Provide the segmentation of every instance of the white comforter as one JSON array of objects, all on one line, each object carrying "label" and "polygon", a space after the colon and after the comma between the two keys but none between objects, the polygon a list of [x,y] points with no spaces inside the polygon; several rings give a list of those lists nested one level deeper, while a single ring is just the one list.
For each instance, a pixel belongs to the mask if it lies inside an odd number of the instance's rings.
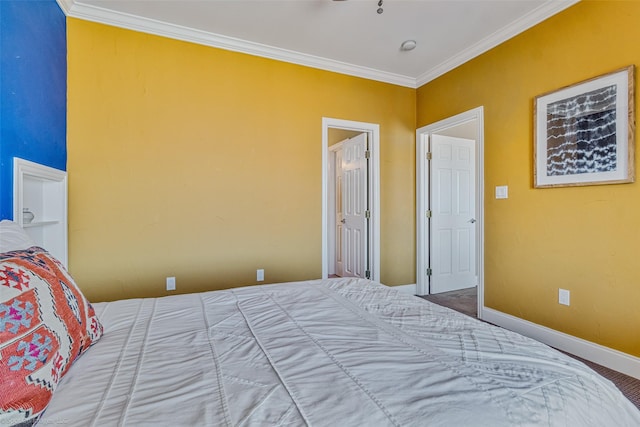
[{"label": "white comforter", "polygon": [[321,426],[640,426],[640,412],[609,382],[577,361],[532,340],[372,282],[355,279],[330,279],[149,299],[126,300],[94,305],[106,329],[103,338],[79,359],[60,384],[40,425],[59,424],[78,426],[238,426],[243,425],[266,426],[302,425]]}]

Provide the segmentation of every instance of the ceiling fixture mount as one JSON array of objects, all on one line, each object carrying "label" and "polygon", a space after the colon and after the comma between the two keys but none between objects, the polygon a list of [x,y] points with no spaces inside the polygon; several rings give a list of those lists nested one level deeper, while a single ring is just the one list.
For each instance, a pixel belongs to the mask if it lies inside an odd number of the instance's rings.
[{"label": "ceiling fixture mount", "polygon": [[409,51],[413,50],[417,46],[417,42],[414,40],[405,40],[401,45],[400,50],[403,51]]},{"label": "ceiling fixture mount", "polygon": [[[379,0],[378,3],[378,7],[377,12],[378,14],[382,14],[383,12],[383,7],[382,9],[383,4],[383,0]],[[336,2],[341,1],[347,1],[345,0],[331,0]]]}]

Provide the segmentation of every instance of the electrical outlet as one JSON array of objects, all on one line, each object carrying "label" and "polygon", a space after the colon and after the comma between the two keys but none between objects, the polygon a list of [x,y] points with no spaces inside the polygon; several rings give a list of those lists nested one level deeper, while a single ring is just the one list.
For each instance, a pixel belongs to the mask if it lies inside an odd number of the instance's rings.
[{"label": "electrical outlet", "polygon": [[257,270],[256,279],[258,281],[264,281],[264,269],[259,269]]},{"label": "electrical outlet", "polygon": [[563,289],[559,289],[559,304],[565,305],[568,306],[570,305],[570,291],[568,290]]},{"label": "electrical outlet", "polygon": [[176,281],[175,277],[167,277],[166,280],[166,289],[167,291],[171,291],[176,290]]}]

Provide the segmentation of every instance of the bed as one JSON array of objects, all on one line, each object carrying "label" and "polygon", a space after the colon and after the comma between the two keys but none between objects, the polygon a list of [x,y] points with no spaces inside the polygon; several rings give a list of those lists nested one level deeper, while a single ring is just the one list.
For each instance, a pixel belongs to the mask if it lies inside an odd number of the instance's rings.
[{"label": "bed", "polygon": [[[0,424],[28,425],[39,418],[38,425],[62,424],[72,426],[303,426],[640,426],[640,412],[612,384],[581,363],[536,341],[371,281],[360,279],[330,279],[247,287],[185,295],[88,304],[78,292],[75,307],[85,314],[84,346],[55,385],[46,408],[38,414],[0,412]],[[37,268],[63,268],[39,247],[0,255],[0,266],[26,269],[25,263],[35,263],[34,272],[44,276]],[[57,277],[74,286],[68,273],[61,269]],[[0,363],[9,359],[4,352]],[[95,317],[100,326],[90,324]]]}]

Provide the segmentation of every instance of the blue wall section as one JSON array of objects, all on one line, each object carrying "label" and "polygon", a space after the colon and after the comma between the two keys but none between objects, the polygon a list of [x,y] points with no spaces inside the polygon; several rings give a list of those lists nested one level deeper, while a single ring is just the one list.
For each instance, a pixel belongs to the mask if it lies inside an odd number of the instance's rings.
[{"label": "blue wall section", "polygon": [[0,219],[13,218],[13,157],[19,157],[66,171],[66,105],[67,77],[66,18],[55,0],[0,0]]}]

